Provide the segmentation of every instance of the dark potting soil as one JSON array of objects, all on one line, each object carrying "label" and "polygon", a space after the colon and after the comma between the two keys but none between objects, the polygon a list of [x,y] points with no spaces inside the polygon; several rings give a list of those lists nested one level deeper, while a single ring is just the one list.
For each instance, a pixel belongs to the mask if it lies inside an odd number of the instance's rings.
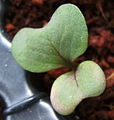
[{"label": "dark potting soil", "polygon": [[[107,87],[105,91],[101,96],[87,99],[82,101],[78,106],[73,114],[73,116],[72,120],[76,120],[75,115],[76,114],[78,114],[82,119],[87,120],[114,120],[114,10],[113,5],[114,7],[114,1],[112,0],[66,0],[13,0],[8,0],[10,1],[10,5],[4,22],[5,24],[5,30],[9,35],[12,38],[21,28],[26,27],[30,27],[37,28],[45,26],[47,24],[56,8],[62,4],[67,3],[72,3],[76,5],[80,8],[84,15],[85,16],[88,27],[89,33],[89,46],[85,54],[75,60],[80,63],[80,62],[86,60],[92,60],[96,62],[101,66],[104,71],[106,75],[107,81]],[[70,70],[66,68],[60,68],[62,69],[52,70],[46,73],[41,74],[31,73],[30,76],[32,80],[31,81],[32,83],[36,88],[46,92],[47,92],[49,95],[51,86],[54,80],[63,73],[64,73]],[[42,88],[39,87],[42,85]]]}]

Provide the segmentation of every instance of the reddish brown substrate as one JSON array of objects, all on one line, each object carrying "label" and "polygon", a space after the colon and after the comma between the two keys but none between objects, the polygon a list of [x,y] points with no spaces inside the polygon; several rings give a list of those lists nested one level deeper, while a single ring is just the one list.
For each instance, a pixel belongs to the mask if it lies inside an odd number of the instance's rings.
[{"label": "reddish brown substrate", "polygon": [[[64,3],[74,3],[80,8],[84,15],[86,19],[88,27],[89,33],[89,46],[85,54],[80,57],[75,61],[80,62],[86,60],[93,60],[97,62],[103,69],[105,72],[107,79],[107,88],[103,95],[99,97],[86,99],[80,104],[73,114],[73,116],[72,120],[76,120],[75,115],[76,114],[78,114],[82,119],[87,120],[114,120],[114,74],[113,76],[114,70],[114,7],[114,1],[112,0],[66,0],[54,0],[10,0],[10,5],[8,9],[7,16],[4,22],[5,22],[5,30],[9,34],[11,38],[15,35],[18,30],[24,27],[31,27],[38,28],[43,26],[48,23],[52,14],[58,6]],[[69,70],[67,69],[61,69],[57,70],[53,70],[47,73],[41,74],[40,77],[36,74],[31,74],[33,80],[33,78],[35,79],[31,82],[38,88],[42,83],[42,88],[39,90],[42,90],[49,92],[54,79],[62,73],[63,73]]]}]

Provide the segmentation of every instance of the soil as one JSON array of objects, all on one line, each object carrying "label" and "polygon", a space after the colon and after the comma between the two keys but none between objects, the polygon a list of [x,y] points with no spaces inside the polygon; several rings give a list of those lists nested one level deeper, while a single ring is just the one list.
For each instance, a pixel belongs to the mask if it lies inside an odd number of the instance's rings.
[{"label": "soil", "polygon": [[[79,62],[86,60],[92,60],[96,62],[101,66],[104,71],[106,75],[107,81],[107,87],[105,91],[102,95],[98,97],[90,98],[83,100],[78,106],[72,115],[73,116],[72,120],[76,120],[75,115],[76,114],[83,120],[114,120],[114,10],[113,5],[114,7],[114,1],[112,0],[59,0],[8,0],[10,1],[10,5],[5,19],[5,30],[9,35],[12,39],[16,33],[22,28],[25,27],[30,27],[37,28],[45,26],[47,24],[56,8],[62,4],[67,3],[72,3],[78,6],[84,15],[87,23],[89,34],[89,46],[86,52],[87,53],[85,53],[75,61],[81,63]],[[47,73],[40,74],[39,78],[39,74],[33,73],[30,74],[32,79],[34,78],[34,81],[31,81],[33,85],[37,88],[48,93],[49,95],[51,86],[54,80],[63,73],[64,73],[70,70],[69,69],[63,68],[60,69],[48,71]],[[40,88],[41,85],[44,87]]]}]

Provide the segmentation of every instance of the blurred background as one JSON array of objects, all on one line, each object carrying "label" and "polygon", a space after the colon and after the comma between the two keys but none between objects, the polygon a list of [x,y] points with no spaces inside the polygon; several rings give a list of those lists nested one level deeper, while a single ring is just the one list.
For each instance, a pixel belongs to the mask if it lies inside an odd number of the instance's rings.
[{"label": "blurred background", "polygon": [[[8,2],[7,13],[6,11],[4,22],[4,28],[7,33],[9,36],[11,41],[14,36],[21,28],[26,27],[40,28],[46,25],[50,19],[56,8],[65,3],[72,3],[78,6],[82,12],[86,20],[88,28],[89,34],[89,46],[86,52],[75,61],[81,63],[79,62],[86,60],[92,60],[96,62],[101,66],[104,71],[106,75],[107,83],[107,87],[105,91],[101,96],[87,99],[82,101],[76,109],[72,115],[73,116],[75,116],[75,114],[78,114],[82,120],[114,120],[114,0],[7,0]],[[51,86],[54,80],[63,73],[64,73],[70,70],[66,68],[59,68],[61,69],[52,70],[42,74],[30,73],[31,81],[31,82],[36,89],[46,92],[49,96]],[[0,101],[0,109],[1,113],[4,107],[3,103],[4,102]],[[1,115],[0,120],[2,120],[2,115]],[[72,119],[75,120],[77,119]]]}]

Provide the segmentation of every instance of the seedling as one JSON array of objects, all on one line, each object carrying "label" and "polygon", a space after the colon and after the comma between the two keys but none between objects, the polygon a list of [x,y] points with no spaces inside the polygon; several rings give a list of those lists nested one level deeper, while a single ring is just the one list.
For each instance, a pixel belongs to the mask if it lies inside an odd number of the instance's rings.
[{"label": "seedling", "polygon": [[76,107],[84,98],[97,96],[101,94],[104,91],[106,84],[105,80],[105,76],[101,68],[95,62],[91,61],[85,61],[81,63],[78,66],[74,61],[74,60],[85,52],[87,48],[88,38],[88,33],[86,23],[84,18],[81,12],[75,5],[71,4],[66,4],[61,6],[55,11],[55,12],[52,17],[47,26],[44,27],[39,29],[25,28],[19,31],[14,38],[12,44],[12,52],[14,57],[19,64],[24,68],[29,71],[34,72],[45,72],[52,69],[63,67],[68,67],[72,69],[72,71],[64,74],[60,76],[60,77],[56,79],[52,87],[51,93],[51,97],[50,97],[52,105],[57,112],[63,115],[67,115],[73,112]]}]

